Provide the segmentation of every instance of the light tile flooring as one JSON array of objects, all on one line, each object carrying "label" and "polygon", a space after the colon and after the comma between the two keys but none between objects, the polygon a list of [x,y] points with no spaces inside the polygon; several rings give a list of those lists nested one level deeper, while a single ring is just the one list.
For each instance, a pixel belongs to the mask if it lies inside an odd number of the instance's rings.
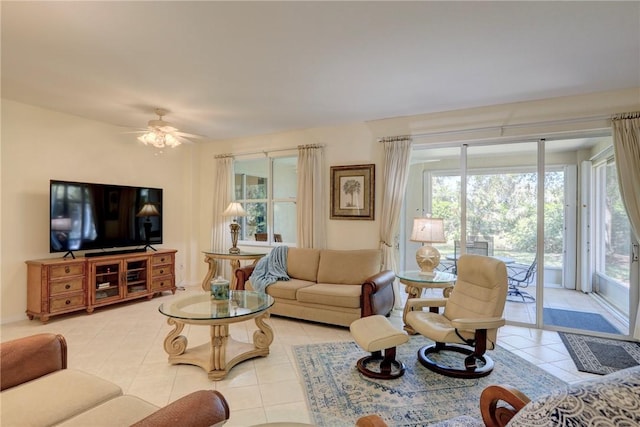
[{"label": "light tile flooring", "polygon": [[[1,325],[1,341],[43,332],[62,333],[67,340],[69,349],[69,367],[85,370],[119,384],[126,393],[134,394],[159,406],[165,405],[193,391],[201,389],[215,389],[222,392],[230,404],[231,416],[227,426],[248,426],[259,423],[279,421],[310,422],[305,396],[292,354],[292,346],[312,343],[351,340],[348,328],[335,327],[272,316],[267,322],[274,328],[275,337],[269,356],[246,361],[234,367],[225,380],[211,382],[201,368],[188,365],[169,365],[163,347],[163,340],[171,328],[158,310],[159,305],[190,292],[202,292],[198,285],[179,292],[174,296],[168,293],[160,297],[98,309],[89,315],[84,312],[52,318],[47,324],[27,320]],[[567,382],[575,382],[594,376],[578,372],[556,332],[505,325],[499,332],[499,344]],[[208,327],[186,325],[183,334],[188,337],[190,345],[208,342]],[[232,324],[231,333],[234,338],[246,341],[256,327],[252,321]],[[398,327],[402,325],[401,313],[395,311],[389,319]]]}]

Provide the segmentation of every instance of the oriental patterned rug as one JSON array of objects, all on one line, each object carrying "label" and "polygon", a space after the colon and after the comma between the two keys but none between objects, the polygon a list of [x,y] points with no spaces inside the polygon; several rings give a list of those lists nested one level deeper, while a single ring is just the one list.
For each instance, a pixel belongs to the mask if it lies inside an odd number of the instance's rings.
[{"label": "oriental patterned rug", "polygon": [[433,372],[422,366],[417,360],[417,350],[431,341],[417,335],[411,337],[410,342],[397,348],[397,358],[405,363],[407,369],[403,377],[392,380],[376,380],[361,375],[356,368],[356,361],[367,354],[354,342],[340,342],[294,346],[293,351],[306,393],[312,422],[323,427],[353,425],[359,417],[370,414],[378,414],[391,426],[423,426],[460,415],[465,415],[480,419],[479,400],[481,391],[490,384],[508,384],[517,388],[531,398],[535,398],[554,389],[565,387],[566,383],[518,356],[500,347],[488,353],[495,361],[495,369],[489,376],[477,379],[465,379],[449,378]]}]

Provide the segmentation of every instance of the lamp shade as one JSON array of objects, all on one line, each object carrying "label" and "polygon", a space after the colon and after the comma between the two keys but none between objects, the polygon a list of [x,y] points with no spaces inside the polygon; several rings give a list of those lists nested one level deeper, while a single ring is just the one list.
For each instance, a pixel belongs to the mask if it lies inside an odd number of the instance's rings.
[{"label": "lamp shade", "polygon": [[439,218],[423,217],[414,218],[413,228],[410,240],[415,242],[432,243],[447,243],[444,234],[444,226],[443,219]]},{"label": "lamp shade", "polygon": [[229,205],[222,214],[223,216],[228,217],[243,217],[247,215],[246,211],[245,211],[240,203],[236,202],[231,202]]},{"label": "lamp shade", "polygon": [[155,205],[151,203],[145,203],[140,210],[135,216],[139,217],[161,216]]}]

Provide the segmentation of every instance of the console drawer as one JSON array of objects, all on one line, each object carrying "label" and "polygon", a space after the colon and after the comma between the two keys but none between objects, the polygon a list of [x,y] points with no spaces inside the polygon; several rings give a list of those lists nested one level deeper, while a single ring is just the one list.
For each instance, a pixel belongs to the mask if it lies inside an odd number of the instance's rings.
[{"label": "console drawer", "polygon": [[85,307],[85,294],[77,294],[65,297],[51,298],[49,311],[52,313],[58,311],[64,311],[76,309],[80,309]]},{"label": "console drawer", "polygon": [[161,266],[154,266],[152,269],[152,277],[155,277],[169,275],[173,274],[172,270],[171,265],[163,265]]},{"label": "console drawer", "polygon": [[50,280],[56,279],[73,276],[80,275],[84,275],[84,263],[72,263],[74,264],[62,265],[56,265],[50,267]]},{"label": "console drawer", "polygon": [[172,264],[172,258],[173,258],[171,254],[160,254],[158,255],[154,255],[152,258],[152,265],[171,264]]},{"label": "console drawer", "polygon": [[50,285],[50,293],[52,296],[58,294],[70,292],[83,290],[83,278],[79,277],[65,281],[51,282]]},{"label": "console drawer", "polygon": [[155,279],[152,282],[151,287],[151,291],[154,292],[160,292],[173,289],[173,279],[172,275],[167,277]]}]

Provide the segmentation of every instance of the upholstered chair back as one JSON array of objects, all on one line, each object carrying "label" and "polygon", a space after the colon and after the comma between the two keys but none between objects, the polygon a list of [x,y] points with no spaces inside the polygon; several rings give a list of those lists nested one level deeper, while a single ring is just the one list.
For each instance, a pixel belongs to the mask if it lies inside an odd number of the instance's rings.
[{"label": "upholstered chair back", "polygon": [[[461,318],[498,318],[502,317],[505,305],[508,288],[507,272],[505,264],[501,261],[495,258],[484,256],[467,254],[461,256],[458,261],[457,280],[445,307],[443,315],[450,320]],[[488,348],[494,348],[498,329],[489,329],[487,333]],[[473,337],[473,332],[469,332],[468,337]]]}]

